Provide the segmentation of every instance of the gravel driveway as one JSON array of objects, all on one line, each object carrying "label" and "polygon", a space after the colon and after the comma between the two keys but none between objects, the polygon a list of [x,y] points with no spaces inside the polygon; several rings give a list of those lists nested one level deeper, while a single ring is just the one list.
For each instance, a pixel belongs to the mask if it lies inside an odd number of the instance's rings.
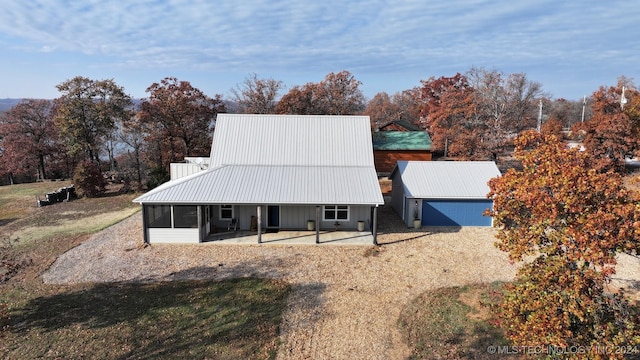
[{"label": "gravel driveway", "polygon": [[85,282],[150,281],[254,276],[283,279],[295,286],[281,328],[281,345],[277,359],[403,359],[410,354],[398,329],[397,320],[404,305],[425,290],[448,286],[513,279],[516,268],[508,263],[507,256],[493,247],[495,230],[486,228],[436,229],[429,231],[407,229],[396,214],[386,206],[381,208],[379,223],[379,247],[369,246],[222,245],[216,244],[142,246],[141,214],[137,214],[94,236],[90,240],[62,255],[43,275],[44,282],[62,284]]}]

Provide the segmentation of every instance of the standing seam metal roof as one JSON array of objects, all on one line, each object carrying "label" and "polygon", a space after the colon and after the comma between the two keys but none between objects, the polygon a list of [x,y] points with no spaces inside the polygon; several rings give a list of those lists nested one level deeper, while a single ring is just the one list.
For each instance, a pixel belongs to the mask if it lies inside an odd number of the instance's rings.
[{"label": "standing seam metal roof", "polygon": [[490,190],[488,183],[490,179],[500,176],[500,172],[495,163],[491,161],[399,161],[392,173],[391,178],[401,177],[406,196],[411,198],[450,199],[485,199]]},{"label": "standing seam metal roof", "polygon": [[368,116],[318,116],[246,115],[218,114],[212,149],[210,169],[166,183],[133,200],[142,203],[202,203],[247,204],[346,204],[379,205],[384,203],[377,179],[374,163]]}]

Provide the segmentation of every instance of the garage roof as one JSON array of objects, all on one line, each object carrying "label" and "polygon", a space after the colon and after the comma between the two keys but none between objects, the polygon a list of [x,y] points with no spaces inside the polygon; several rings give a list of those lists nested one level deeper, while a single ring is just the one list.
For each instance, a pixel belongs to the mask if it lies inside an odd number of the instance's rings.
[{"label": "garage roof", "polygon": [[405,195],[410,198],[453,199],[485,199],[490,190],[488,183],[490,179],[500,176],[500,171],[494,162],[490,161],[399,161],[390,176],[395,181],[400,176],[404,189]]}]

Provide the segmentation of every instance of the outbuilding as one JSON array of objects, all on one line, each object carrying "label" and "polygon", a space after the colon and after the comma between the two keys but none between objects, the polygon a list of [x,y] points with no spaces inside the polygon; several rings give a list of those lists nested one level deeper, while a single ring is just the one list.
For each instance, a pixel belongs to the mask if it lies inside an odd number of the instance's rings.
[{"label": "outbuilding", "polygon": [[493,201],[486,196],[489,192],[488,180],[500,176],[500,171],[494,162],[490,161],[399,161],[390,176],[392,183],[391,205],[409,227],[413,226],[414,220],[420,220],[420,226],[492,226],[492,218],[484,215],[485,210],[493,208]]}]

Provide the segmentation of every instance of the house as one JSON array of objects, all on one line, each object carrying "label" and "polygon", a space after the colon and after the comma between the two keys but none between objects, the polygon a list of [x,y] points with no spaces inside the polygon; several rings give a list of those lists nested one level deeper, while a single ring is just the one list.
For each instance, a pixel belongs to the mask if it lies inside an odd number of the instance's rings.
[{"label": "house", "polygon": [[485,210],[492,208],[493,204],[492,200],[487,198],[489,191],[488,180],[500,176],[500,171],[494,162],[490,161],[399,161],[390,176],[392,184],[391,206],[401,217],[408,226],[413,226],[414,218],[421,219],[420,226],[492,226],[492,218],[483,215]]},{"label": "house", "polygon": [[392,171],[395,166],[397,161],[429,161],[432,159],[431,146],[432,142],[428,134],[423,131],[380,131],[373,134],[373,145],[375,166],[378,173],[382,175],[387,175]]},{"label": "house", "polygon": [[384,204],[374,165],[369,120],[369,116],[325,116],[218,114],[207,169],[167,182],[133,200],[142,205],[144,237],[146,243],[175,242],[197,243],[205,241],[211,232],[233,228],[237,230],[257,231],[258,242],[263,231],[306,230],[311,226],[316,232],[316,242],[319,230],[359,230],[364,226],[372,231],[375,244],[377,207]]},{"label": "house", "polygon": [[422,131],[419,127],[407,121],[403,120],[394,120],[396,121],[391,121],[384,124],[377,128],[377,131]]}]

